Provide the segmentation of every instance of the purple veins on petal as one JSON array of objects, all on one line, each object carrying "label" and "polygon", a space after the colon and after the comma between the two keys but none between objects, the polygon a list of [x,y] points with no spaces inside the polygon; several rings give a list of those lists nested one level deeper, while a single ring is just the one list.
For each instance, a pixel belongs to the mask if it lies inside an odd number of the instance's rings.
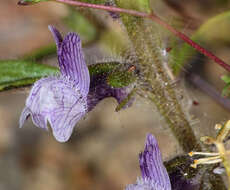
[{"label": "purple veins on petal", "polygon": [[142,173],[142,177],[145,178],[155,179],[160,184],[163,186],[164,185],[170,186],[169,177],[167,172],[163,164],[161,153],[157,142],[154,136],[150,134],[147,135],[147,136],[145,148],[144,152],[139,155],[139,159],[141,171]]},{"label": "purple veins on petal", "polygon": [[163,164],[161,153],[157,142],[154,136],[150,134],[148,134],[146,139],[146,143],[144,151],[139,155],[139,159],[142,176],[142,178],[138,179],[136,184],[131,185],[127,186],[126,190],[156,190],[154,189],[161,190],[171,190],[171,186],[169,177],[166,169]]},{"label": "purple veins on petal", "polygon": [[135,184],[128,185],[125,190],[166,190],[165,188],[161,186],[157,183],[156,183],[150,179],[148,179],[138,178],[137,181],[137,183]]},{"label": "purple veins on petal", "polygon": [[68,77],[76,83],[80,88],[80,90],[83,96],[87,95],[89,91],[90,82],[90,78],[88,69],[84,59],[84,56],[82,50],[82,46],[80,38],[77,34],[73,33],[70,33],[66,35],[63,41],[62,38],[60,34],[54,27],[50,26],[49,27],[53,35],[57,45],[57,50],[59,65],[62,75]]},{"label": "purple veins on petal", "polygon": [[29,115],[31,116],[34,124],[38,127],[45,129],[47,129],[47,121],[49,122],[51,127],[53,131],[54,136],[58,141],[63,142],[67,141],[70,137],[72,133],[74,127],[77,122],[86,114],[87,110],[87,106],[86,97],[82,96],[79,89],[70,81],[66,80],[61,77],[60,78],[54,77],[48,77],[40,80],[35,83],[31,91],[29,96],[26,101],[26,106],[23,111],[20,120],[20,126],[22,126],[24,122]]},{"label": "purple veins on petal", "polygon": [[126,96],[126,88],[114,89],[107,84],[105,77],[97,76],[93,77],[90,85],[90,80],[89,71],[84,59],[81,45],[81,41],[78,35],[74,33],[70,33],[63,39],[61,35],[57,29],[51,26],[48,27],[52,33],[56,43],[60,70],[61,74],[60,76],[43,78],[37,81],[32,88],[26,102],[25,108],[22,112],[19,123],[20,127],[22,127],[27,118],[31,116],[34,124],[38,127],[46,130],[48,129],[47,124],[49,123],[52,129],[54,137],[61,142],[67,141],[71,136],[73,129],[77,122],[101,100],[107,97],[112,97],[116,98],[118,102],[122,101]]},{"label": "purple veins on petal", "polygon": [[48,27],[52,34],[56,43],[57,48],[59,48],[61,46],[63,39],[59,31],[54,27],[50,25]]},{"label": "purple veins on petal", "polygon": [[90,78],[88,69],[85,63],[81,46],[81,41],[78,35],[73,33],[68,34],[63,40],[61,35],[57,29],[49,25],[49,28],[53,35],[56,42],[60,69],[61,71],[61,75],[57,77],[51,77],[43,78],[37,81],[32,88],[29,96],[26,101],[26,105],[21,115],[19,123],[21,128],[28,116],[31,116],[33,122],[36,126],[47,130],[47,122],[49,122],[53,132],[54,137],[60,142],[64,142],[69,139],[76,124],[87,112],[87,94],[88,96]]}]

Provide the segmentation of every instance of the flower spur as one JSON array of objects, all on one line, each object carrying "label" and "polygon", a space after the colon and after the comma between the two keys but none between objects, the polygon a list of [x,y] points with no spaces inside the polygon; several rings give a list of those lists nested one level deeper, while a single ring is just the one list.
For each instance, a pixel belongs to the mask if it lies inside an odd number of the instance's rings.
[{"label": "flower spur", "polygon": [[[128,90],[125,88],[114,88],[108,85],[106,81],[106,74],[90,76],[88,68],[85,62],[82,50],[80,37],[74,33],[67,34],[64,39],[56,28],[49,26],[49,28],[52,33],[56,43],[60,74],[59,76],[50,76],[39,80],[34,84],[26,101],[26,105],[20,117],[19,126],[22,127],[26,119],[31,115],[33,123],[38,127],[48,131],[47,122],[48,121],[51,127],[53,134],[57,141],[62,142],[66,142],[70,137],[74,127],[78,121],[86,115],[86,113],[93,109],[98,102],[107,97],[113,97],[117,99],[118,103],[120,103],[128,96]],[[124,106],[129,106],[130,103],[126,105]]]}]

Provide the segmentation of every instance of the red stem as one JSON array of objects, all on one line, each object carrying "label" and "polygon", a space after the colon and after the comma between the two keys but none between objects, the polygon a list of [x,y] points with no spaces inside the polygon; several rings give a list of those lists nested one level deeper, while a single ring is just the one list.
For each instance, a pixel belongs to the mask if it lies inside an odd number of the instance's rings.
[{"label": "red stem", "polygon": [[190,45],[198,51],[208,57],[221,66],[228,71],[230,71],[230,65],[227,64],[221,59],[216,56],[211,52],[207,50],[189,38],[189,37],[182,33],[176,30],[171,26],[166,23],[158,17],[155,15],[149,15],[148,17],[152,20],[161,25],[162,26],[163,26],[173,33],[181,39]]},{"label": "red stem", "polygon": [[207,50],[189,38],[189,37],[182,33],[178,31],[168,24],[162,20],[157,16],[153,14],[149,14],[144,12],[135,11],[135,10],[126,9],[110,6],[100,5],[87,3],[69,0],[54,0],[54,1],[67,4],[76,6],[80,7],[84,7],[96,9],[104,10],[112,12],[123,13],[135,16],[142,17],[150,19],[155,22],[159,24],[164,27],[170,31],[178,37],[194,48],[202,54],[203,54],[211,59],[225,69],[230,72],[230,65],[227,64],[221,59],[216,56],[211,52]]}]

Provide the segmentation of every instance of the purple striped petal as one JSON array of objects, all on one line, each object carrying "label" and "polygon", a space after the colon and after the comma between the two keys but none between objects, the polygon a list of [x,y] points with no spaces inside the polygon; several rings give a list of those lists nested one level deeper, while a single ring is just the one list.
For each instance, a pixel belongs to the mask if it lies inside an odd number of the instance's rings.
[{"label": "purple striped petal", "polygon": [[145,148],[144,152],[139,155],[140,169],[141,167],[142,177],[144,178],[151,179],[166,189],[171,189],[170,180],[166,169],[163,164],[161,153],[157,142],[154,136],[150,134],[147,135],[147,136]]},{"label": "purple striped petal", "polygon": [[72,80],[75,81],[76,85],[78,85],[83,96],[87,95],[89,91],[90,79],[89,72],[87,66],[85,62],[80,38],[77,34],[73,33],[70,33],[66,36],[65,37],[63,41],[61,36],[59,32],[53,27],[51,26],[49,27],[53,35],[57,45],[58,51],[57,50],[58,55],[59,65],[62,75],[65,76],[69,77],[71,81]]},{"label": "purple striped petal", "polygon": [[61,78],[53,77],[48,77],[40,80],[35,83],[31,91],[29,96],[26,101],[26,105],[21,115],[19,123],[21,128],[22,126],[30,114],[31,114],[33,123],[38,127],[45,129],[47,129],[47,121],[49,122],[53,132],[54,137],[60,142],[64,142],[68,140],[72,133],[74,127],[79,120],[86,114],[87,110],[87,102],[86,98],[81,93],[79,88],[71,81],[62,77]]},{"label": "purple striped petal", "polygon": [[48,27],[52,34],[56,43],[57,49],[59,49],[62,43],[63,39],[59,31],[54,27],[50,25]]},{"label": "purple striped petal", "polygon": [[146,140],[145,150],[139,156],[140,167],[141,169],[142,174],[142,178],[137,180],[137,184],[128,185],[125,190],[171,190],[171,187],[170,180],[165,167],[164,167],[161,155],[158,144],[154,136],[150,134],[148,134]]},{"label": "purple striped petal", "polygon": [[138,179],[136,184],[132,184],[127,186],[125,190],[166,190],[166,189],[157,183],[156,184],[153,180],[149,179],[145,179],[139,178],[141,179]]}]

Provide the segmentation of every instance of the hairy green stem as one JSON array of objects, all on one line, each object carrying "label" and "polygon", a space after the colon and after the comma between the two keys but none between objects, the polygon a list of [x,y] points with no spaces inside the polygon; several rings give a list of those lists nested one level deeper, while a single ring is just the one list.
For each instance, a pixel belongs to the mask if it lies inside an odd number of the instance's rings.
[{"label": "hairy green stem", "polygon": [[[142,90],[141,93],[148,97],[156,106],[159,112],[164,118],[166,122],[170,128],[184,151],[188,152],[195,148],[201,151],[201,148],[185,115],[177,98],[174,88],[170,85],[172,82],[168,75],[164,66],[164,56],[162,50],[162,46],[161,42],[152,39],[157,39],[155,38],[153,28],[141,18],[133,17],[126,15],[122,15],[123,22],[126,27],[126,29],[137,56],[139,64],[140,64],[141,72],[144,76],[140,79],[139,84]],[[117,5],[122,6],[122,3]]]}]

